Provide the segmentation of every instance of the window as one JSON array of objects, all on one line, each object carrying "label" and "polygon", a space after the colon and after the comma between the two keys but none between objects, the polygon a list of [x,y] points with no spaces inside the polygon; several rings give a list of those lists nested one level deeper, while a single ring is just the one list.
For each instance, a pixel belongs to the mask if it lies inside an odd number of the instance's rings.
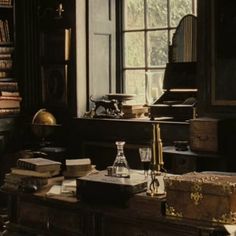
[{"label": "window", "polygon": [[189,14],[196,14],[196,0],[123,0],[123,24],[122,28],[123,44],[123,88],[125,93],[138,95],[135,97],[136,103],[148,103],[152,102],[159,97],[163,93],[162,88],[162,84],[165,67],[168,60],[168,49],[177,26],[183,16]]}]

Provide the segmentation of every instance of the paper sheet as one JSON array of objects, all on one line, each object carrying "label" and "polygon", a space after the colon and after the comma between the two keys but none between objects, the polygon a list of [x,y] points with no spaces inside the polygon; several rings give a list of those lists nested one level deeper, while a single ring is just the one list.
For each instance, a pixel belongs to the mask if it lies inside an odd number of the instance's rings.
[{"label": "paper sheet", "polygon": [[56,195],[60,195],[61,193],[61,185],[53,185],[50,189],[46,194],[48,196]]},{"label": "paper sheet", "polygon": [[230,236],[236,236],[236,225],[224,225],[225,229],[226,229]]}]

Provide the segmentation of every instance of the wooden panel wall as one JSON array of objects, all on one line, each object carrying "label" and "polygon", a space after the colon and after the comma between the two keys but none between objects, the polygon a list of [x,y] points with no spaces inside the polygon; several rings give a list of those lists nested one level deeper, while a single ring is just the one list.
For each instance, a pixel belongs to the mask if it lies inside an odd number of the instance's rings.
[{"label": "wooden panel wall", "polygon": [[39,49],[38,45],[39,41],[39,37],[38,10],[38,0],[16,0],[16,55],[17,59],[16,68],[16,73],[19,84],[21,95],[23,97],[22,104],[22,110],[27,112],[38,107],[41,103],[41,87],[40,72]]},{"label": "wooden panel wall", "polygon": [[89,64],[89,96],[101,97],[110,92],[115,92],[115,41],[116,37],[115,32],[115,0],[88,0],[88,23],[89,27],[88,32],[88,38],[89,42],[88,47],[89,56],[88,60]]}]

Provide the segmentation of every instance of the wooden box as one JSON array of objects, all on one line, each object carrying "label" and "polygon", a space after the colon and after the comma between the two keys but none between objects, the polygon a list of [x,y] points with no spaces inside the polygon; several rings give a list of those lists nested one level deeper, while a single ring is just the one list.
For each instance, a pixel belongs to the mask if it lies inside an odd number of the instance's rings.
[{"label": "wooden box", "polygon": [[192,151],[213,152],[218,152],[219,148],[218,139],[218,119],[210,118],[198,118],[196,119],[191,119],[190,122],[190,148]]},{"label": "wooden box", "polygon": [[107,171],[104,170],[97,173],[86,176],[81,177],[76,179],[77,186],[77,190],[76,195],[79,199],[91,202],[101,203],[118,204],[122,204],[120,205],[126,204],[130,197],[137,193],[145,191],[147,187],[147,181],[139,171],[134,170],[130,170],[130,178],[122,178],[110,176],[107,175]]},{"label": "wooden box", "polygon": [[209,172],[205,173],[190,172],[184,175],[174,176],[169,176],[164,178],[167,197],[166,198],[166,215],[186,218],[190,219],[207,221],[225,224],[236,224],[236,176],[230,175],[217,174]]}]

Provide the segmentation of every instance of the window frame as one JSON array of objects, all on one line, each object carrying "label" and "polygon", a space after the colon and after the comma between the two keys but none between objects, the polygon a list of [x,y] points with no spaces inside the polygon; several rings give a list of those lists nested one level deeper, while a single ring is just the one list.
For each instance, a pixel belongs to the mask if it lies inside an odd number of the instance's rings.
[{"label": "window frame", "polygon": [[[124,0],[117,0],[116,5],[117,3],[117,74],[116,72],[117,78],[117,92],[125,92],[125,79],[124,77],[125,71],[132,70],[138,70],[146,72],[150,70],[163,70],[167,67],[165,65],[157,66],[152,66],[148,65],[148,32],[158,31],[163,30],[167,30],[168,55],[169,57],[169,46],[171,43],[172,38],[171,37],[171,31],[176,29],[177,26],[174,27],[170,25],[170,0],[167,0],[167,8],[168,6],[167,15],[167,27],[155,27],[147,29],[147,23],[146,19],[147,11],[144,11],[144,29],[131,29],[127,30],[123,29],[124,21],[123,11],[124,11]],[[123,54],[124,48],[124,36],[126,32],[144,32],[144,45],[145,67],[133,67],[129,66],[127,68],[124,64],[124,58]],[[197,15],[197,0],[192,0],[192,8],[193,14]],[[144,2],[144,9],[146,9],[147,0],[143,0]]]}]

